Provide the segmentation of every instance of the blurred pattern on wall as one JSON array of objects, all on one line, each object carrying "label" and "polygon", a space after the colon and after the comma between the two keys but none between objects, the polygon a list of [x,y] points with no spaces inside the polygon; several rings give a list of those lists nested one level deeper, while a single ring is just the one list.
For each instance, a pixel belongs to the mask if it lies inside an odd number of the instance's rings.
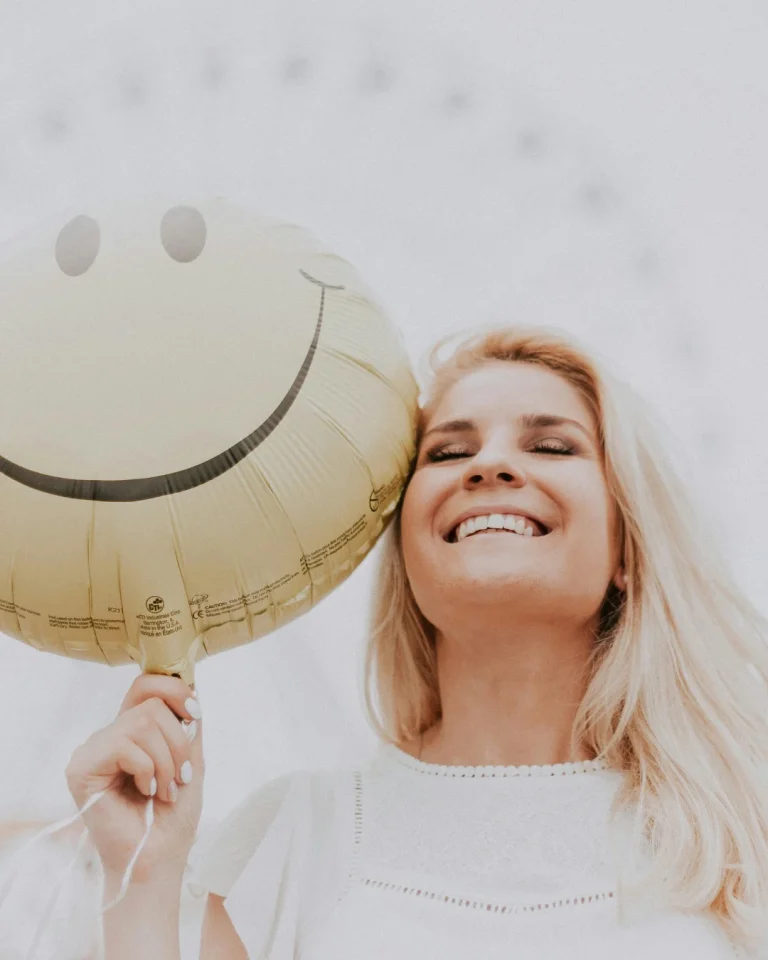
[{"label": "blurred pattern on wall", "polygon": [[[342,0],[276,2],[137,0],[121,9],[88,0],[61,6],[46,0],[27,0],[23,6],[0,2],[0,241],[53,212],[99,197],[148,190],[179,195],[229,195],[311,228],[362,271],[400,326],[415,363],[440,334],[472,325],[516,320],[564,327],[580,336],[650,399],[672,431],[673,452],[740,578],[758,604],[763,602],[765,521],[759,508],[768,455],[754,438],[768,407],[762,378],[768,238],[768,200],[763,185],[768,143],[763,111],[767,90],[768,13],[744,0],[725,8],[711,0],[696,6],[653,0],[633,10],[602,0],[527,6],[479,0],[469,7],[452,0],[436,14],[426,0],[396,0],[377,10]],[[208,763],[203,830],[221,817],[250,789],[291,768],[337,764],[368,751],[375,741],[361,714],[360,681],[373,560],[309,615],[264,640],[203,663],[198,670]],[[0,638],[0,753],[3,775],[0,822],[57,819],[73,812],[62,771],[75,745],[112,719],[136,672],[47,657],[7,638]],[[60,937],[45,955],[60,960],[87,956],[91,894],[88,864],[57,910],[76,919],[71,946]],[[68,839],[58,838],[35,855],[42,888],[54,883]],[[43,910],[44,900],[20,891],[15,922]],[[23,937],[0,957],[23,957]]]}]

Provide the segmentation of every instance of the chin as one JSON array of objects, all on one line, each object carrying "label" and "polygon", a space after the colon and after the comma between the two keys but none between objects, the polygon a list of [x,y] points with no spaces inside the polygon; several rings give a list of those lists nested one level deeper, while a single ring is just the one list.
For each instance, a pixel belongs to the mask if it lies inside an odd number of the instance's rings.
[{"label": "chin", "polygon": [[470,606],[492,603],[505,603],[514,605],[515,601],[523,598],[538,595],[549,605],[558,591],[555,584],[527,571],[516,571],[480,568],[453,573],[443,569],[434,581],[440,596],[438,603],[442,606],[453,606],[457,604]]}]

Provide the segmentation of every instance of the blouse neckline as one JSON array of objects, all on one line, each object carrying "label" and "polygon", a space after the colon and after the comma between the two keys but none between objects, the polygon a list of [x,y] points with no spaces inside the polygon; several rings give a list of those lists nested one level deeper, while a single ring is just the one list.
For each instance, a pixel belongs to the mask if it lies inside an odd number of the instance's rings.
[{"label": "blouse neckline", "polygon": [[591,760],[544,765],[523,765],[503,766],[499,765],[473,766],[445,765],[432,763],[415,758],[394,744],[388,742],[381,745],[384,755],[401,765],[424,775],[436,777],[469,778],[516,778],[569,776],[603,772],[617,772],[604,760]]}]

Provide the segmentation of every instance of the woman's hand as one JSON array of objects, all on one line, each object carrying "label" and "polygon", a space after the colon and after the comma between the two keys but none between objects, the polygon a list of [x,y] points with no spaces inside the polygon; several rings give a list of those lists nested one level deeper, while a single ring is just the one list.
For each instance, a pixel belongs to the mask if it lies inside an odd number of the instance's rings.
[{"label": "woman's hand", "polygon": [[[95,792],[112,788],[82,816],[99,855],[107,878],[121,878],[146,829],[145,816],[147,800],[156,787],[153,823],[145,845],[133,869],[131,882],[140,883],[169,876],[180,881],[196,832],[202,809],[204,769],[200,712],[190,686],[176,677],[143,674],[132,683],[115,720],[75,749],[66,770],[67,784],[79,810]],[[193,721],[186,732],[179,720]]]}]

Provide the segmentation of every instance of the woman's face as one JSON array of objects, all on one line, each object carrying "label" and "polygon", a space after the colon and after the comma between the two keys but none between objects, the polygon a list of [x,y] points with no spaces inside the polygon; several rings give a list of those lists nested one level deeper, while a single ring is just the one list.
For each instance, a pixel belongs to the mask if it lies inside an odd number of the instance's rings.
[{"label": "woman's face", "polygon": [[[416,601],[426,618],[440,630],[450,630],[451,619],[474,612],[479,618],[493,611],[509,613],[511,625],[528,617],[585,626],[597,616],[609,582],[618,572],[615,510],[606,485],[596,427],[589,409],[576,389],[548,368],[519,362],[492,361],[465,375],[443,395],[425,426],[415,470],[404,497],[401,522],[405,564]],[[460,520],[469,515],[491,516],[491,526],[508,517],[521,517],[535,535],[480,529],[456,528]]]}]

